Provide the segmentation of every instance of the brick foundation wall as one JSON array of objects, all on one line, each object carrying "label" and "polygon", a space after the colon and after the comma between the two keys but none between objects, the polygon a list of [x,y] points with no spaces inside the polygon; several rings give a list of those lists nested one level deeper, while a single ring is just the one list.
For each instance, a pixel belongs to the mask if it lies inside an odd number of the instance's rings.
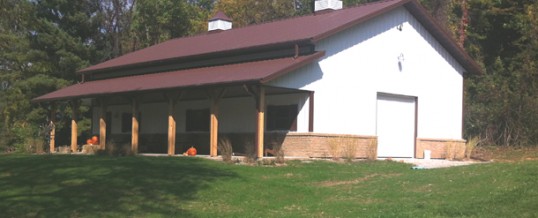
[{"label": "brick foundation wall", "polygon": [[336,134],[306,133],[288,133],[283,140],[282,144],[282,148],[284,151],[285,156],[298,157],[341,157],[345,156],[345,153],[354,152],[354,156],[357,158],[373,158],[377,157],[377,137],[373,136],[344,135]]},{"label": "brick foundation wall", "polygon": [[440,159],[463,159],[465,154],[465,146],[466,140],[442,139],[430,139],[418,138],[416,144],[416,149],[415,158],[424,158],[424,150],[431,150],[431,158]]}]

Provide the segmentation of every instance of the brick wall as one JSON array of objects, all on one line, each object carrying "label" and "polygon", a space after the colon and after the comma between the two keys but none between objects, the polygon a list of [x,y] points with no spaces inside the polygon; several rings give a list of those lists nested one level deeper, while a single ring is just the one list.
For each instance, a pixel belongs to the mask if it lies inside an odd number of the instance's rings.
[{"label": "brick wall", "polygon": [[282,141],[282,148],[284,151],[285,156],[292,157],[343,157],[347,153],[354,152],[354,156],[358,158],[375,158],[377,155],[377,137],[373,136],[344,135],[336,134],[305,133],[287,133]]},{"label": "brick wall", "polygon": [[431,158],[440,159],[463,159],[465,154],[465,146],[466,140],[440,139],[430,139],[418,138],[416,144],[416,158],[424,158],[424,150],[431,150]]}]

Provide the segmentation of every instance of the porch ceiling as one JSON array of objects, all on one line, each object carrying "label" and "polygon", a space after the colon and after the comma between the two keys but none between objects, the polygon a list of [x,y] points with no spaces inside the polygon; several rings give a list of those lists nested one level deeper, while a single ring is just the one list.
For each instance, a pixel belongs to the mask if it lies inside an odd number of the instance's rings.
[{"label": "porch ceiling", "polygon": [[132,94],[162,90],[189,88],[198,88],[246,83],[257,83],[262,84],[282,75],[286,74],[303,66],[323,56],[324,51],[294,58],[289,57],[277,59],[256,61],[250,62],[210,67],[189,69],[159,73],[109,79],[92,81],[76,84],[47,94],[34,99],[33,102],[39,102],[85,98],[91,98],[114,94]]}]

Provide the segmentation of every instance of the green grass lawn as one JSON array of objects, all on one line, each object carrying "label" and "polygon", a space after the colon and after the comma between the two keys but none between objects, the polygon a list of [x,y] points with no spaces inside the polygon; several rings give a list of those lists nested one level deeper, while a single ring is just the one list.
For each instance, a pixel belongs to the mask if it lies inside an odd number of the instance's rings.
[{"label": "green grass lawn", "polygon": [[498,163],[492,163],[432,170],[412,170],[410,165],[386,161],[366,161],[347,164],[321,161],[312,163],[288,162],[287,166],[276,167],[233,165],[199,158],[177,157],[119,157],[58,155],[0,155],[0,217],[538,217],[538,160],[532,160]]}]

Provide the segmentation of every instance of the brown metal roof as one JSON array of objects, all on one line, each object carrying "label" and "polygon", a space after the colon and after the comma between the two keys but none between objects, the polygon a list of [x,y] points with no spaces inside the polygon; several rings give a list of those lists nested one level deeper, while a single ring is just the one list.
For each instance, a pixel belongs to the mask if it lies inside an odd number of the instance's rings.
[{"label": "brown metal roof", "polygon": [[229,51],[245,49],[288,42],[308,40],[315,42],[328,36],[364,21],[409,2],[417,4],[414,0],[386,0],[355,7],[329,12],[293,18],[218,32],[219,33],[206,34],[169,40],[159,44],[127,54],[87,68],[79,71],[79,73],[88,72],[139,64],[157,62],[165,60]]},{"label": "brown metal roof", "polygon": [[230,21],[231,23],[232,19],[225,15],[224,12],[220,11],[216,13],[213,17],[208,20],[210,21],[219,20]]},{"label": "brown metal roof", "polygon": [[[110,70],[129,69],[128,67],[159,63],[170,60],[214,54],[225,55],[229,52],[234,52],[263,47],[280,45],[292,42],[302,42],[307,41],[315,43],[334,34],[402,6],[408,9],[466,70],[472,73],[481,73],[481,69],[463,49],[455,43],[454,39],[442,28],[435,21],[417,0],[384,0],[356,7],[306,16],[293,18],[214,33],[182,38],[174,39],[83,69],[79,73],[87,73]],[[170,72],[150,74],[93,81],[71,86],[34,99],[38,102],[85,97],[91,97],[114,93],[120,93],[179,88],[196,86],[251,82],[263,83],[268,80],[290,71],[324,55],[318,52],[312,55],[303,56],[296,59],[288,58],[233,64],[210,67],[181,70]]]},{"label": "brown metal roof", "polygon": [[294,58],[289,57],[284,58],[218,66],[211,67],[190,69],[168,72],[141,75],[109,79],[92,81],[73,85],[47,94],[32,100],[36,102],[63,100],[76,98],[95,97],[103,95],[133,92],[140,92],[156,90],[183,88],[212,85],[221,85],[253,82],[262,84],[271,80],[283,74],[290,72],[303,66],[323,56],[325,52],[318,52],[313,54]]}]

